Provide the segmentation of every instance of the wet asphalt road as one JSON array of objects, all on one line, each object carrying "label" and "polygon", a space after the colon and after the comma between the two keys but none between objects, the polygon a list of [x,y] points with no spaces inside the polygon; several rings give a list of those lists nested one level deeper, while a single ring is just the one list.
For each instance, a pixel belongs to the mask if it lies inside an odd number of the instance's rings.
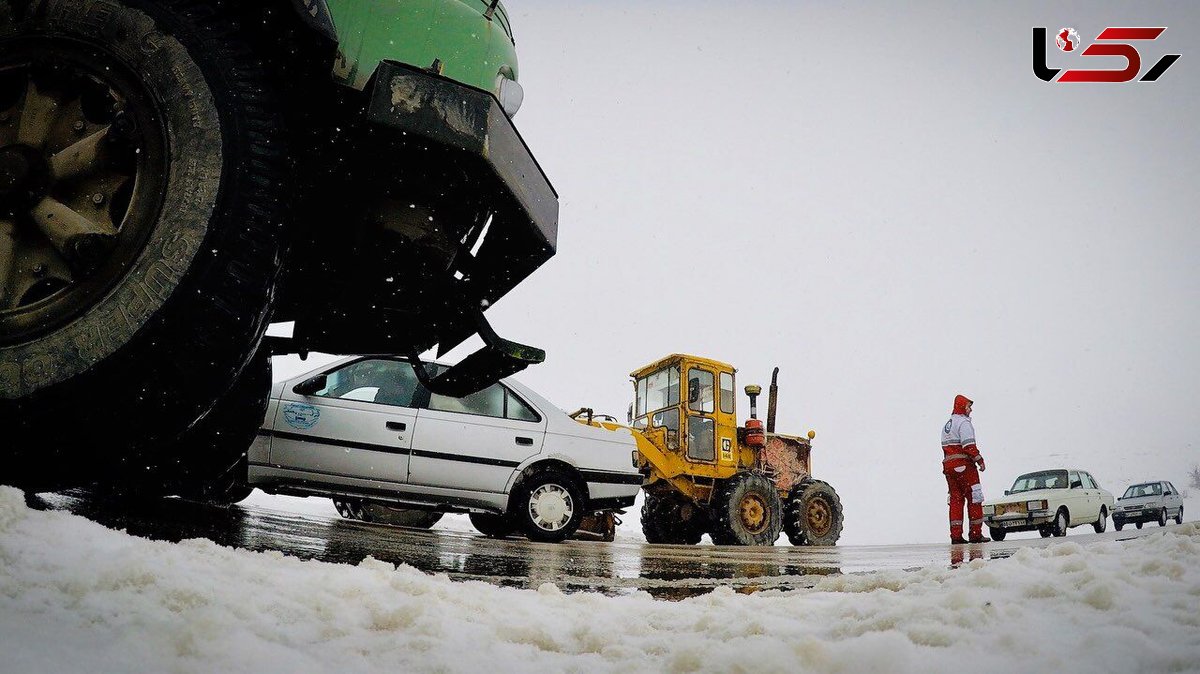
[{"label": "wet asphalt road", "polygon": [[571,540],[561,544],[539,544],[516,538],[493,540],[474,533],[440,530],[415,530],[314,515],[300,515],[253,506],[213,507],[172,498],[132,507],[72,495],[44,494],[32,505],[68,511],[135,536],[174,542],[191,538],[207,538],[219,544],[256,551],[276,550],[295,557],[355,565],[368,556],[395,564],[405,563],[429,573],[443,573],[456,580],[479,580],[505,586],[532,588],[551,581],[564,591],[598,591],[615,595],[641,590],[661,599],[680,599],[708,592],[720,585],[742,592],[812,587],[823,575],[951,566],[975,559],[1006,558],[1022,547],[1046,545],[1067,540],[1082,543],[1104,539],[1121,540],[1158,532],[1159,526],[1098,534],[1074,528],[1067,539],[1022,539],[963,546],[932,544],[895,546],[793,547],[783,545],[767,548],[650,545],[626,541],[607,543]]}]

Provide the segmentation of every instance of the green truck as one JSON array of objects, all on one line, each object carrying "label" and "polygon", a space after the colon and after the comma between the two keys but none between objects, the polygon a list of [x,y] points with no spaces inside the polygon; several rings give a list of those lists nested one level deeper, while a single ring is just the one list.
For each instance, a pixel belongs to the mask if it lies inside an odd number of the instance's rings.
[{"label": "green truck", "polygon": [[[196,492],[218,500],[262,419],[269,387],[271,354],[320,352],[416,355],[437,345],[440,355],[478,334],[485,345],[457,366],[426,380],[428,388],[450,396],[471,393],[544,358],[544,351],[498,337],[482,313],[556,253],[558,196],[511,121],[522,101],[511,23],[499,0],[0,0],[0,482],[42,490],[97,481],[157,493]],[[293,322],[291,338],[263,337],[272,322]]]}]

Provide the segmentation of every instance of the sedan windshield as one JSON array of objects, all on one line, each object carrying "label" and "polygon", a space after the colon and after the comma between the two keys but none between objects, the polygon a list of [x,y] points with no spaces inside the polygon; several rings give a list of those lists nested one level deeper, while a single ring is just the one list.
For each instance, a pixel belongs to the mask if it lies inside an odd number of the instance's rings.
[{"label": "sedan windshield", "polygon": [[1156,482],[1151,484],[1146,484],[1132,485],[1127,489],[1122,498],[1133,498],[1146,496],[1161,495],[1162,491],[1161,485]]},{"label": "sedan windshield", "polygon": [[1039,489],[1055,489],[1068,487],[1068,476],[1066,470],[1050,470],[1026,474],[1019,476],[1014,483],[1010,491],[1012,493],[1028,491]]}]

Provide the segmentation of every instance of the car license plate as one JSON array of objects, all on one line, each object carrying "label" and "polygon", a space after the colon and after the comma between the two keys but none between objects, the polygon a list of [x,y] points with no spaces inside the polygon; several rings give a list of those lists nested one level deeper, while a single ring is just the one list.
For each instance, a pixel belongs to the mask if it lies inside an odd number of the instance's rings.
[{"label": "car license plate", "polygon": [[1126,511],[1122,514],[1127,515],[1139,515],[1143,512],[1140,510],[1128,510],[1130,511]]},{"label": "car license plate", "polygon": [[1019,520],[1013,519],[1015,520],[1009,520],[1002,523],[1004,527],[1012,527],[1021,526],[1027,523],[1023,520]]}]

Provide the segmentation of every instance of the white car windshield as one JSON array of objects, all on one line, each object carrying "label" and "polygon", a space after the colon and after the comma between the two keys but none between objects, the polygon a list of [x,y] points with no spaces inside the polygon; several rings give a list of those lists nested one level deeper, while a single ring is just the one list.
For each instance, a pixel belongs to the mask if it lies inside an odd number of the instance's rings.
[{"label": "white car windshield", "polygon": [[1009,493],[1015,493],[1041,489],[1064,489],[1069,487],[1067,470],[1050,470],[1021,475],[1015,481]]},{"label": "white car windshield", "polygon": [[1147,484],[1132,485],[1127,489],[1122,498],[1132,498],[1148,496],[1161,495],[1162,491],[1161,485],[1157,483]]}]

